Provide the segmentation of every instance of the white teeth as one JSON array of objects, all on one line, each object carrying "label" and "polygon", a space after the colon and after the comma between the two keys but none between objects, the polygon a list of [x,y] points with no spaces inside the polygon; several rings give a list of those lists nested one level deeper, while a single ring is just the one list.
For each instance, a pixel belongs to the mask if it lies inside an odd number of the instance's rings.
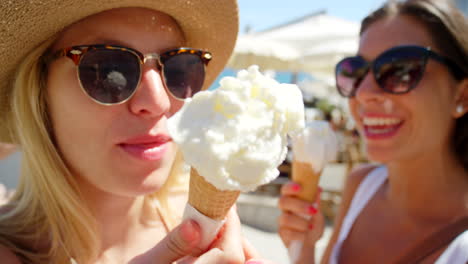
[{"label": "white teeth", "polygon": [[147,153],[152,153],[156,152],[161,148],[159,147],[152,147],[154,148],[147,149],[143,152]]},{"label": "white teeth", "polygon": [[387,128],[383,129],[369,129],[368,132],[372,134],[385,134],[390,132],[394,130],[394,128]]},{"label": "white teeth", "polygon": [[402,120],[397,118],[374,118],[366,117],[364,118],[363,119],[363,124],[367,126],[376,126],[391,125],[395,125],[401,123]]}]

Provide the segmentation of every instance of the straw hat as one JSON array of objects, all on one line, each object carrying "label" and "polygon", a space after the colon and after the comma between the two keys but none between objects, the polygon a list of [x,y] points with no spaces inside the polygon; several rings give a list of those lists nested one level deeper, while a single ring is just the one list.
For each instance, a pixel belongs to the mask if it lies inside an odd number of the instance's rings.
[{"label": "straw hat", "polygon": [[10,112],[7,99],[11,92],[15,72],[22,59],[34,48],[67,26],[90,15],[114,8],[129,7],[142,7],[157,10],[170,15],[179,23],[185,35],[187,42],[187,46],[208,50],[213,54],[213,58],[208,67],[205,80],[205,89],[212,83],[224,67],[232,52],[238,34],[238,9],[236,0],[19,0],[0,0],[0,7],[0,138],[0,142],[13,142],[12,136],[8,134],[7,118]]}]

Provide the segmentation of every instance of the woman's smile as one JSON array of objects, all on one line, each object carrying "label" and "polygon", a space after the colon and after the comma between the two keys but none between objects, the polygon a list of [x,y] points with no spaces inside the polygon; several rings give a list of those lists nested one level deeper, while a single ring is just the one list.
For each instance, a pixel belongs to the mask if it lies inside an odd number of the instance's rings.
[{"label": "woman's smile", "polygon": [[403,120],[397,117],[377,115],[373,114],[374,115],[366,115],[362,117],[362,121],[364,134],[367,140],[380,140],[387,139],[391,138],[396,135],[402,126],[403,126],[404,122]]}]

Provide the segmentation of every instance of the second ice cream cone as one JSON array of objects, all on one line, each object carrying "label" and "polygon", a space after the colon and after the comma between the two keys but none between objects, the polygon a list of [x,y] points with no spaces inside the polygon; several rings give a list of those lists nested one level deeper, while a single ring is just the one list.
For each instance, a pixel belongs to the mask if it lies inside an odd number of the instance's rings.
[{"label": "second ice cream cone", "polygon": [[198,173],[193,167],[190,174],[189,200],[189,204],[196,209],[201,213],[211,218],[216,220],[220,220],[224,219],[227,214],[229,210],[236,201],[241,191],[219,190],[207,181],[201,176]]},{"label": "second ice cream cone", "polygon": [[301,189],[299,193],[298,197],[304,200],[312,203],[316,201],[319,181],[321,172],[316,172],[310,163],[296,161],[292,161],[292,180],[297,183],[301,185]]}]

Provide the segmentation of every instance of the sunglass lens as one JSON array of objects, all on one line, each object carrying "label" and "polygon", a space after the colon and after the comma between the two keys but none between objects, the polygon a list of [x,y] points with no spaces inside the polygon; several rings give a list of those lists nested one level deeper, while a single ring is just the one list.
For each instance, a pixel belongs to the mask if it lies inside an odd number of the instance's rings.
[{"label": "sunglass lens", "polygon": [[367,72],[367,64],[365,60],[360,57],[350,57],[341,61],[336,67],[336,83],[338,90],[341,95],[345,97],[350,97],[354,94],[357,87]]},{"label": "sunglass lens", "polygon": [[426,62],[425,56],[423,52],[417,49],[401,49],[399,50],[394,50],[384,54],[377,59],[374,65],[374,71],[376,80],[381,88],[390,93],[399,94],[408,92],[416,87],[423,75]]},{"label": "sunglass lens", "polygon": [[124,101],[130,97],[134,92],[138,84],[140,76],[140,67],[138,57],[130,52],[118,50],[102,49],[88,51],[82,58],[79,65],[79,78],[83,88],[89,96],[100,103],[109,104],[116,104]]},{"label": "sunglass lens", "polygon": [[168,58],[163,62],[164,66],[164,73],[165,83],[169,91],[176,97],[180,99],[189,98],[201,90],[204,82],[205,74],[205,65],[199,55],[188,53],[181,53]]}]

